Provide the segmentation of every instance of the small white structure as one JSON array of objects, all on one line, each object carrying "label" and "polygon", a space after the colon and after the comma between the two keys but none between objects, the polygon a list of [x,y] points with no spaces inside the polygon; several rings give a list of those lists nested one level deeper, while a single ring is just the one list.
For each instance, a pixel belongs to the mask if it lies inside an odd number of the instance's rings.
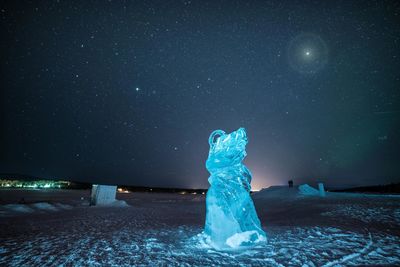
[{"label": "small white structure", "polygon": [[323,183],[318,183],[318,190],[313,187],[312,187],[307,184],[300,185],[298,188],[300,194],[306,196],[316,196],[325,197],[326,195]]},{"label": "small white structure", "polygon": [[319,195],[319,191],[316,189],[312,187],[307,184],[303,184],[298,187],[300,195],[311,196],[317,196]]},{"label": "small white structure", "polygon": [[325,197],[326,195],[324,187],[324,184],[322,183],[318,183],[319,193],[319,194],[321,197]]},{"label": "small white structure", "polygon": [[115,203],[116,199],[116,194],[117,186],[103,185],[94,184],[92,185],[91,198],[91,202],[90,200],[91,205],[109,205]]}]

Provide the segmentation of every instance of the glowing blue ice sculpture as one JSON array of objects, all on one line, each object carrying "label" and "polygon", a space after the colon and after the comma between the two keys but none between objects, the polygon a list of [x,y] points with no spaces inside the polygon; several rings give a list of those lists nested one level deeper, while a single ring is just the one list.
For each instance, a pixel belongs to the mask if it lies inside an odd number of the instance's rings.
[{"label": "glowing blue ice sculpture", "polygon": [[245,147],[248,142],[245,129],[241,128],[227,135],[223,130],[217,130],[212,133],[209,138],[210,149],[208,158],[206,162],[206,167],[211,175],[208,180],[210,184],[206,198],[206,220],[204,233],[206,237],[206,242],[217,249],[224,250],[245,248],[250,247],[266,240],[266,234],[262,229],[252,200],[250,196],[251,183],[251,173],[242,162],[246,155]]}]

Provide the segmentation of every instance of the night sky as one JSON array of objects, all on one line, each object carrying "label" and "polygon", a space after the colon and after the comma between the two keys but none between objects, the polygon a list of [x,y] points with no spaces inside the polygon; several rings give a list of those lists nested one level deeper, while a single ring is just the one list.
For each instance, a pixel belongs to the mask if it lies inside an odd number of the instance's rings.
[{"label": "night sky", "polygon": [[246,127],[249,141],[245,163],[252,172],[254,189],[276,184],[286,184],[290,178],[296,183],[323,180],[328,185],[352,185],[381,184],[400,181],[400,4],[395,1],[236,1],[2,1],[0,5],[1,31],[0,50],[1,72],[0,119],[0,173],[16,173],[40,177],[104,183],[144,186],[208,188],[205,161],[208,155],[208,137],[213,130],[220,129],[230,132],[240,127]]}]

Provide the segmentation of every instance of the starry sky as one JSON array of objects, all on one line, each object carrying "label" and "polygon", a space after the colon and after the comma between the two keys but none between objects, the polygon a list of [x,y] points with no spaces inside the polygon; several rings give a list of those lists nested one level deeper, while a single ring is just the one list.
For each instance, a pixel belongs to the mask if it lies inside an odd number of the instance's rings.
[{"label": "starry sky", "polygon": [[323,181],[328,185],[356,185],[381,184],[400,181],[400,4],[396,1],[232,1],[72,1],[2,1],[0,5],[0,60],[1,66],[0,89],[0,173],[16,173],[43,177],[102,183],[143,186],[208,188],[208,174],[204,166],[208,155],[208,137],[213,130],[220,129],[230,132],[240,127],[246,127],[249,141],[245,163],[253,173],[253,189],[285,183],[292,178],[295,183]]}]

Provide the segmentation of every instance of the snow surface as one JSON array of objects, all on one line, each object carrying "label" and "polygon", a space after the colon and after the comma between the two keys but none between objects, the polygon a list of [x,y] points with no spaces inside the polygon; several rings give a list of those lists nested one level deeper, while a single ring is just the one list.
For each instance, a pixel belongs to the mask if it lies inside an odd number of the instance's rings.
[{"label": "snow surface", "polygon": [[72,207],[72,206],[67,204],[57,203],[52,204],[45,202],[38,202],[40,203],[24,204],[14,204],[0,205],[0,217],[6,217],[19,215],[21,213],[25,213],[46,212],[51,212],[69,209],[73,208]]},{"label": "snow surface", "polygon": [[31,205],[34,209],[35,208],[39,210],[52,211],[57,211],[58,209],[58,208],[51,204],[44,202],[40,203],[35,203]]},{"label": "snow surface", "polygon": [[34,210],[28,206],[23,204],[7,204],[9,205],[4,205],[3,209],[13,212],[22,212],[26,213],[33,212]]},{"label": "snow surface", "polygon": [[[129,207],[90,207],[83,199],[81,204],[75,200],[83,193],[73,192],[64,194],[64,200],[57,197],[57,202],[46,196],[46,202],[58,210],[37,208],[49,206],[26,204],[33,212],[19,212],[19,207],[13,211],[9,203],[1,206],[2,210],[8,210],[12,215],[0,218],[0,266],[196,266],[334,266],[375,265],[400,266],[400,197],[368,196],[357,194],[329,194],[324,198],[302,197],[292,191],[287,191],[291,197],[284,196],[285,188],[252,194],[263,228],[267,234],[268,241],[249,250],[229,251],[216,251],[201,239],[201,234],[204,228],[205,210],[204,196],[192,195],[136,193],[126,194],[118,194],[116,197],[129,203]],[[61,209],[59,205],[54,203],[69,205],[67,209]],[[85,199],[89,198],[89,190],[83,194]]]}]

